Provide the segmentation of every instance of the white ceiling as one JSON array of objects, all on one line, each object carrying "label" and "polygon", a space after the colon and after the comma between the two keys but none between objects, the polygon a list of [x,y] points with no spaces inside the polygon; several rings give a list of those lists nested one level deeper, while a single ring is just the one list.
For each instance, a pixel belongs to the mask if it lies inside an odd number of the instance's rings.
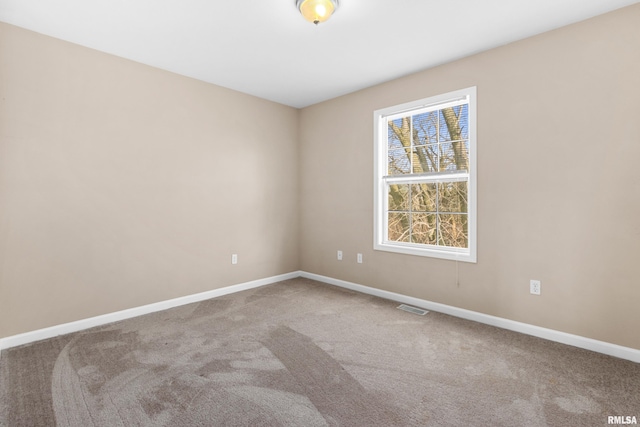
[{"label": "white ceiling", "polygon": [[0,21],[156,67],[295,107],[306,106],[578,21],[638,2],[632,0],[340,0],[340,7],[331,19],[317,27],[303,20],[295,6],[294,0],[0,0]]}]

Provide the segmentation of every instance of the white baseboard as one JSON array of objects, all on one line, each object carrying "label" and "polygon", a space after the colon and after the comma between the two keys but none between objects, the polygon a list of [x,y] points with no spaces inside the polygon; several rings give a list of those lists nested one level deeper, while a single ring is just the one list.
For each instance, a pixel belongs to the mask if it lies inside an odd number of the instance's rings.
[{"label": "white baseboard", "polygon": [[94,327],[151,313],[213,298],[237,292],[263,286],[285,280],[300,277],[301,273],[297,271],[289,273],[257,280],[234,285],[164,301],[115,312],[45,328],[0,339],[0,350],[54,337],[65,334],[79,331]]},{"label": "white baseboard", "polygon": [[473,321],[549,340],[640,363],[640,350],[536,326],[417,298],[303,271],[298,271],[280,275],[168,300],[94,317],[50,327],[0,339],[0,350],[17,346],[122,320],[187,304],[201,301],[298,277],[302,277],[395,301]]},{"label": "white baseboard", "polygon": [[609,343],[558,331],[472,311],[403,295],[337,279],[301,271],[300,276],[310,279],[395,301],[469,320],[553,341],[635,362],[640,364],[640,350]]}]

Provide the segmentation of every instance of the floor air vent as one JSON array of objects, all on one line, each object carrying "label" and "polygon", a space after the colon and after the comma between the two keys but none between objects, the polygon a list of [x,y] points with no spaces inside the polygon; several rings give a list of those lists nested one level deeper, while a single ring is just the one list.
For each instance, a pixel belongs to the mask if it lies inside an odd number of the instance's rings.
[{"label": "floor air vent", "polygon": [[410,306],[403,304],[402,304],[396,308],[412,313],[420,315],[424,315],[428,313],[428,312],[429,311],[418,308]]}]

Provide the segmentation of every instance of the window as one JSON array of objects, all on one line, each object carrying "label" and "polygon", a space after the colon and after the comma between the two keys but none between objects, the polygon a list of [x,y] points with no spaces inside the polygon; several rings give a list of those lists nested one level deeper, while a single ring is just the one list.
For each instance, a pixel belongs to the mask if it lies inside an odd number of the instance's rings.
[{"label": "window", "polygon": [[374,111],[375,137],[374,249],[410,254],[472,262],[476,262],[476,142],[475,132],[476,122],[476,87],[465,89],[380,110]]}]

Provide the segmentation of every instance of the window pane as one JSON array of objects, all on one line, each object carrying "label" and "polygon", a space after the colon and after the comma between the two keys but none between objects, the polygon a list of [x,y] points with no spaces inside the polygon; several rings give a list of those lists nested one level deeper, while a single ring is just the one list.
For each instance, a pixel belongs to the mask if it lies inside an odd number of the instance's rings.
[{"label": "window pane", "polygon": [[429,212],[436,212],[436,183],[423,183],[421,184],[411,184],[412,206],[412,211]]},{"label": "window pane", "polygon": [[467,215],[463,214],[440,214],[438,217],[438,243],[439,245],[463,248],[468,248],[468,224]]},{"label": "window pane", "polygon": [[411,144],[411,139],[410,118],[408,117],[393,120],[388,122],[388,149],[396,149],[404,147],[409,147]]},{"label": "window pane", "polygon": [[465,170],[470,171],[469,160],[469,140],[464,140],[462,141],[454,142],[453,145],[454,150],[457,154],[458,170]]},{"label": "window pane", "polygon": [[427,145],[414,147],[413,158],[413,173],[436,172],[438,171],[437,167],[438,163],[438,144]]},{"label": "window pane", "polygon": [[439,171],[468,171],[469,169],[468,142],[464,141],[452,142],[442,143],[440,147],[440,158]]},{"label": "window pane", "polygon": [[468,103],[460,106],[445,108],[439,111],[439,132],[440,142],[468,139]]},{"label": "window pane", "polygon": [[390,184],[388,191],[388,211],[407,211],[410,209],[409,204],[410,195],[409,197],[410,184]]},{"label": "window pane", "polygon": [[421,244],[437,244],[436,233],[436,214],[427,214],[421,213],[412,215],[412,227],[411,242]]},{"label": "window pane", "polygon": [[442,212],[467,213],[468,190],[468,186],[466,180],[461,182],[444,182],[438,184],[439,206],[439,211]]},{"label": "window pane", "polygon": [[407,149],[391,150],[388,151],[388,175],[396,175],[407,174],[411,173],[410,148],[405,148]]},{"label": "window pane", "polygon": [[413,144],[416,145],[425,145],[431,143],[437,143],[438,112],[436,111],[429,112],[420,114],[413,116],[414,139]]},{"label": "window pane", "polygon": [[469,105],[465,104],[459,107],[462,110],[459,114],[459,125],[461,133],[461,138],[459,139],[465,140],[469,140],[469,132],[468,111]]},{"label": "window pane", "polygon": [[391,241],[405,242],[409,242],[410,237],[409,228],[409,214],[403,213],[397,213],[390,212],[388,215],[388,239]]}]

